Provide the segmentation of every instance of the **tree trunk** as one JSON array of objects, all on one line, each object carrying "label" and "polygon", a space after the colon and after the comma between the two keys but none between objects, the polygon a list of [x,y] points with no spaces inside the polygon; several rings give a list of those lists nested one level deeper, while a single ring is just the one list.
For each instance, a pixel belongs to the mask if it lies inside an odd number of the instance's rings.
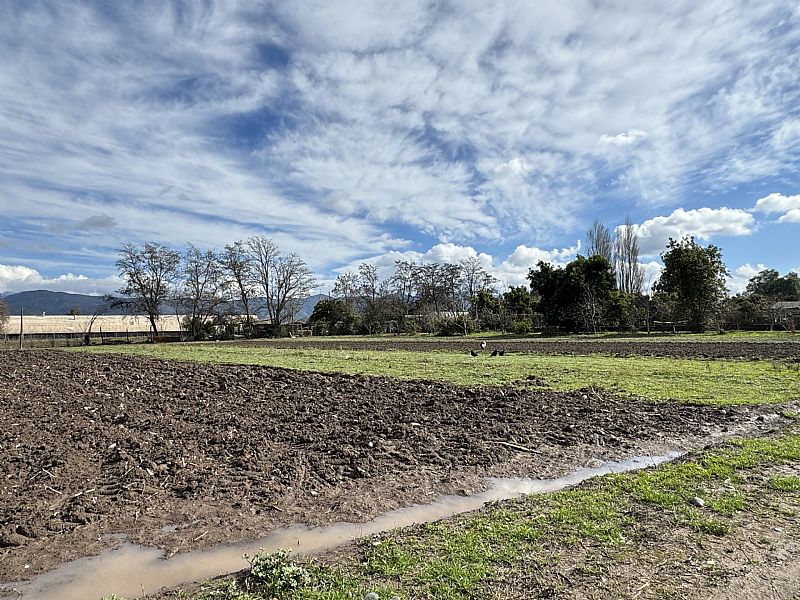
[{"label": "tree trunk", "polygon": [[155,340],[158,335],[158,331],[155,316],[151,314],[152,315],[148,315],[148,318],[151,324],[151,326],[153,330],[153,340],[155,343]]}]

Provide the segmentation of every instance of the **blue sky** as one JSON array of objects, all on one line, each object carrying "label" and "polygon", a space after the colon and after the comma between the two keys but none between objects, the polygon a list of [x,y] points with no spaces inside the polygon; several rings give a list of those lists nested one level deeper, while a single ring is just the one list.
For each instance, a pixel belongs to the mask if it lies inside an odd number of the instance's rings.
[{"label": "blue sky", "polygon": [[564,263],[583,250],[586,229],[596,217],[613,229],[628,215],[637,226],[649,279],[658,277],[658,256],[669,238],[687,234],[722,247],[734,292],[761,268],[800,270],[800,3],[783,1],[499,2],[187,2],[61,2],[0,0],[0,293],[41,288],[92,294],[117,288],[115,250],[128,241],[213,247],[258,234],[271,235],[282,249],[299,253],[319,276],[323,292],[338,273],[366,260],[387,271],[395,259],[455,261],[477,255],[504,285],[521,284],[538,259]]}]

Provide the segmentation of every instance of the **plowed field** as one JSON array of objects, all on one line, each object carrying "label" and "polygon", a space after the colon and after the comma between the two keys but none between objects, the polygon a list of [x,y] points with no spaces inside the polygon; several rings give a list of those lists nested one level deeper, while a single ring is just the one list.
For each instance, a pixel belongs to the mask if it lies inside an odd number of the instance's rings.
[{"label": "plowed field", "polygon": [[178,363],[133,357],[34,351],[0,353],[0,583],[32,576],[66,560],[99,552],[113,543],[105,534],[125,534],[134,542],[163,547],[172,553],[216,543],[258,537],[279,524],[366,520],[388,509],[432,499],[438,493],[474,490],[486,475],[553,476],[597,458],[617,458],[702,443],[708,436],[763,429],[782,421],[775,406],[719,408],[622,399],[592,391],[567,393],[529,390],[524,386],[463,388],[439,383],[373,377],[317,374],[255,366]]}]

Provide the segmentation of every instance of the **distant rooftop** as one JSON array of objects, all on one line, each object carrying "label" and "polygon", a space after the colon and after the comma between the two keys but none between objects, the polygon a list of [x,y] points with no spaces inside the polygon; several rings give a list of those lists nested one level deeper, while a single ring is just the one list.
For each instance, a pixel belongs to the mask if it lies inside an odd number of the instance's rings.
[{"label": "distant rooftop", "polygon": [[769,307],[774,310],[800,309],[800,301],[781,301],[773,304]]}]

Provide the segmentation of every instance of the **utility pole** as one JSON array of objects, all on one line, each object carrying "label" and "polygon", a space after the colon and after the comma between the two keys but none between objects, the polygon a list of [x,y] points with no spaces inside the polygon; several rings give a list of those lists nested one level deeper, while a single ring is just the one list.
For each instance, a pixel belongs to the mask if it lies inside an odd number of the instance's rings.
[{"label": "utility pole", "polygon": [[22,350],[23,344],[24,328],[23,321],[24,313],[24,309],[22,306],[20,309],[20,322],[19,345],[19,350]]}]

